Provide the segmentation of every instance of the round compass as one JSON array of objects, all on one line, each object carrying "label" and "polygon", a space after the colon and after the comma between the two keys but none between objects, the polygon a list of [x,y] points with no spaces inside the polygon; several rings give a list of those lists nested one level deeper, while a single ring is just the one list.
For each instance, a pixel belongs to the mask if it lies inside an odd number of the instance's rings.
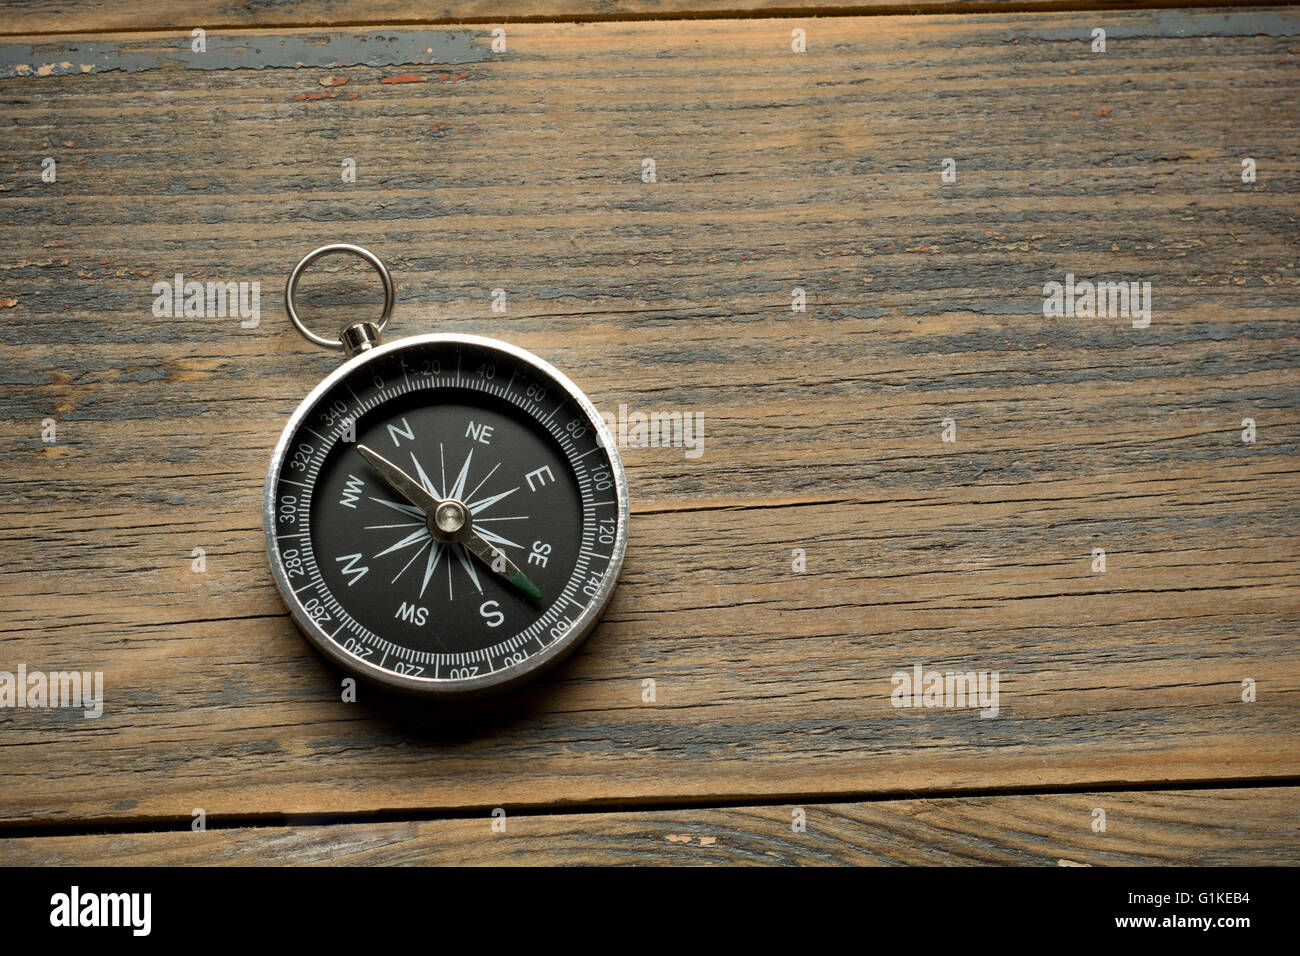
[{"label": "round compass", "polygon": [[[304,399],[284,429],[268,470],[264,515],[268,553],[275,580],[298,626],[324,654],[350,672],[386,686],[438,696],[458,696],[512,687],[560,660],[588,636],[612,593],[626,547],[628,512],[626,480],[614,443],[596,409],[568,378],[536,356],[498,340],[457,334],[418,335],[377,346],[379,326],[344,330],[340,343],[357,353]],[[296,269],[286,300],[291,308]]]}]

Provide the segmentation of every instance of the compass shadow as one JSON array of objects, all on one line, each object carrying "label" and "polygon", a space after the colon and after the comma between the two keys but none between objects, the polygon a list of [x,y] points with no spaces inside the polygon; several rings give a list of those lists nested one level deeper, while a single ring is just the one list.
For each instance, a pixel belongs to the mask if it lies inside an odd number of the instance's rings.
[{"label": "compass shadow", "polygon": [[513,729],[526,721],[535,728],[538,717],[556,710],[556,703],[566,692],[564,674],[571,662],[565,661],[537,681],[520,688],[466,700],[434,701],[410,696],[396,691],[370,684],[362,685],[357,701],[349,706],[361,709],[363,717],[372,723],[387,727],[392,733],[434,744],[445,744],[476,740]]}]

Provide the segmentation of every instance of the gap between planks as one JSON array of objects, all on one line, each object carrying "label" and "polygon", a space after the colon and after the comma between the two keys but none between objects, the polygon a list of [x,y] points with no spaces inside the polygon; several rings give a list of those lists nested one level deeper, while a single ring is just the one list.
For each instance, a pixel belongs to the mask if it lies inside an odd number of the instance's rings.
[{"label": "gap between planks", "polygon": [[[1300,788],[1300,775],[1258,776],[1211,779],[1168,780],[1148,783],[1120,783],[1096,781],[1050,786],[1015,786],[996,788],[944,788],[880,792],[789,793],[757,796],[753,794],[635,800],[616,798],[579,802],[539,803],[509,803],[509,812],[516,816],[543,817],[579,817],[613,812],[640,813],[782,807],[795,805],[815,807],[859,803],[890,805],[918,800],[955,802],[987,798],[1146,793],[1239,790],[1266,788]],[[209,815],[205,821],[207,830],[435,822],[481,819],[495,808],[490,804],[439,809],[419,808],[349,812],[269,812]],[[84,818],[73,823],[34,820],[0,823],[0,839],[146,834],[188,829],[192,822],[191,816],[161,816]],[[1300,789],[1294,790],[1299,803]]]}]

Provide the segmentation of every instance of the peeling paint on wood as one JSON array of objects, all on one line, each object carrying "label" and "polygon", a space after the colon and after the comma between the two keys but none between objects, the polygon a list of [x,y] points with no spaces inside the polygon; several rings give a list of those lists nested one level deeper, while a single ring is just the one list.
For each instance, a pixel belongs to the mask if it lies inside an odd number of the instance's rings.
[{"label": "peeling paint on wood", "polygon": [[120,71],[138,73],[178,66],[190,70],[249,70],[352,67],[356,66],[387,67],[420,64],[446,65],[479,62],[490,56],[488,33],[480,31],[458,30],[420,31],[406,30],[381,33],[319,33],[304,35],[257,34],[224,36],[217,34],[208,35],[204,52],[193,51],[188,35],[162,41],[130,40],[88,43],[51,40],[35,44],[19,43],[0,45],[0,79],[16,77],[47,77]]},{"label": "peeling paint on wood", "polygon": [[[484,31],[448,30],[476,61],[468,81],[382,85],[422,49],[408,29],[335,88],[337,52],[303,68],[266,48],[218,76],[191,68],[177,36],[116,38],[111,70],[80,73],[69,38],[36,42],[17,62],[75,68],[6,79],[0,169],[8,255],[0,264],[5,355],[0,367],[0,646],[5,660],[105,671],[106,714],[96,722],[58,711],[1,713],[0,818],[11,824],[185,822],[194,805],[224,815],[618,806],[620,801],[836,799],[1011,788],[1163,786],[1251,779],[1279,784],[1300,775],[1300,558],[1295,523],[1300,427],[1298,86],[1288,12],[1195,21],[1196,38],[1171,39],[1181,20],[1112,12],[1127,55],[1091,57],[1085,38],[1097,15],[823,19],[833,43],[820,56],[791,57],[788,20],[515,25],[508,56],[492,57]],[[399,288],[393,335],[442,329],[507,337],[563,367],[602,407],[703,412],[706,453],[693,462],[671,447],[625,451],[636,516],[623,582],[604,623],[563,671],[519,696],[444,715],[366,694],[353,706],[286,618],[265,565],[258,514],[265,461],[288,412],[336,361],[292,334],[278,301],[287,271],[312,246],[341,238],[367,244],[390,264]],[[891,707],[890,674],[916,663],[1002,672],[1002,716]],[[1069,274],[1150,280],[1156,316],[1144,330],[1120,318],[1043,317],[1043,283]],[[636,823],[646,853],[797,858],[808,846],[737,838],[740,822],[691,814]],[[151,315],[152,282],[175,275],[262,283],[262,322]],[[1009,845],[950,848],[957,857],[1108,862],[1124,852],[1046,837],[1033,824]],[[377,307],[374,289],[330,265],[309,303],[329,317]],[[1132,859],[1188,859],[1190,838],[1180,831],[1134,850]],[[1246,825],[1267,860],[1284,859],[1273,809]],[[819,859],[866,859],[852,837],[808,851]],[[907,818],[877,858],[910,859]],[[302,836],[304,857],[327,856],[328,830]],[[437,830],[405,847],[396,852],[437,858]],[[1207,845],[1224,861],[1244,858],[1218,829]],[[1259,182],[1240,182],[1241,156],[1259,157]],[[939,161],[955,156],[959,182],[940,183]],[[41,763],[57,727],[62,769]],[[43,156],[59,159],[58,182],[40,181]],[[1105,575],[1088,568],[1094,546],[1111,554]],[[645,156],[658,159],[659,182],[639,180]],[[640,701],[642,677],[658,680],[656,704]],[[491,311],[493,288],[509,289],[507,314]],[[808,312],[791,313],[793,287],[808,291]],[[190,570],[193,547],[207,548],[208,572]],[[1259,700],[1242,701],[1242,679],[1259,679]],[[338,164],[356,158],[357,182],[342,183]],[[356,31],[340,31],[334,51],[357,48]],[[1258,441],[1241,442],[1243,418],[1258,422]],[[44,443],[40,423],[52,415],[60,438]],[[792,571],[793,547],[807,549],[807,571]],[[943,443],[940,422],[952,417],[959,440]]]}]

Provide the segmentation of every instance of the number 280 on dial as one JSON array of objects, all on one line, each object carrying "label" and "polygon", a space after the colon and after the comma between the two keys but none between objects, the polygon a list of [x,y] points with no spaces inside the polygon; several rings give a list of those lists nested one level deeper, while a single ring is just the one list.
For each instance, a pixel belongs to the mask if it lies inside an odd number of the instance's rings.
[{"label": "number 280 on dial", "polygon": [[318,649],[345,670],[385,686],[437,697],[458,697],[501,690],[530,679],[571,652],[591,631],[612,594],[627,543],[628,495],[622,464],[604,423],[586,396],[561,373],[531,353],[496,340],[464,335],[438,334],[407,337],[359,354],[331,374],[300,405],[283,432],[268,471],[264,520],[269,558],[276,582],[297,624]]}]

